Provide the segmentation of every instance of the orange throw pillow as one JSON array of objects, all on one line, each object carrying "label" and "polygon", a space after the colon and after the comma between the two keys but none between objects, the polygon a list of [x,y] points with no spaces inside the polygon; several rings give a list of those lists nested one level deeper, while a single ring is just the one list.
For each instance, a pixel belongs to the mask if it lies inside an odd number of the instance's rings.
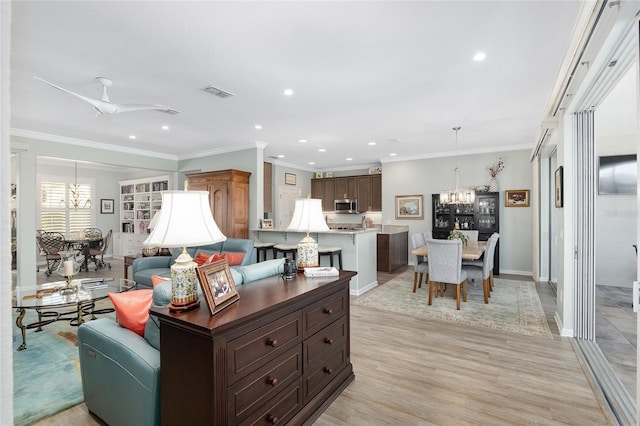
[{"label": "orange throw pillow", "polygon": [[159,284],[166,281],[170,281],[171,279],[172,278],[163,277],[155,275],[152,275],[151,278],[152,284],[154,288]]},{"label": "orange throw pillow", "polygon": [[226,259],[229,266],[240,265],[242,262],[244,255],[244,253],[234,253],[228,252],[230,253],[219,254],[215,254],[213,257],[212,262],[218,261],[219,260]]},{"label": "orange throw pillow", "polygon": [[207,263],[212,256],[201,252],[199,252],[194,259],[194,262],[196,262],[198,266],[201,266]]},{"label": "orange throw pillow", "polygon": [[153,290],[148,289],[142,290],[133,290],[121,293],[109,293],[108,295],[114,306],[119,324],[143,337],[146,323],[149,316],[149,312],[152,302],[152,296]]}]

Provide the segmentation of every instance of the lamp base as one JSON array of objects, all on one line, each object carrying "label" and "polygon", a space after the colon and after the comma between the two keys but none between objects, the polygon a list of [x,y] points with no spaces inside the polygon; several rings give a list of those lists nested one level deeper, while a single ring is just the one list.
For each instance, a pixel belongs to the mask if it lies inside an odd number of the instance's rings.
[{"label": "lamp base", "polygon": [[169,304],[169,308],[170,312],[175,312],[177,313],[189,311],[198,308],[200,305],[200,299],[187,303],[183,305],[177,305],[173,303],[173,302]]}]

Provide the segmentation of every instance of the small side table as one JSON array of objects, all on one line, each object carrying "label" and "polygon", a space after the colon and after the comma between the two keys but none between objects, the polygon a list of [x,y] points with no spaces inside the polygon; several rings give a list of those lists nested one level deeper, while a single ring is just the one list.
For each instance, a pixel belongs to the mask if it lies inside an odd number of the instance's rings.
[{"label": "small side table", "polygon": [[140,254],[136,254],[138,255],[125,255],[124,258],[124,279],[128,279],[128,270],[130,266],[132,266],[133,263],[135,259],[143,256]]}]

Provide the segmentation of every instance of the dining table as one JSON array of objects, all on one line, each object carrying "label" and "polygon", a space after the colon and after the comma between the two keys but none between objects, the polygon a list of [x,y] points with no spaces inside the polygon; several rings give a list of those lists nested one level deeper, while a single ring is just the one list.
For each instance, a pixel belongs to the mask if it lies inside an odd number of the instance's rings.
[{"label": "dining table", "polygon": [[[469,241],[462,246],[462,260],[477,260],[481,258],[487,246],[487,241]],[[412,250],[412,254],[416,256],[428,256],[427,247],[423,246]]]},{"label": "dining table", "polygon": [[65,239],[65,245],[70,249],[74,250],[78,250],[84,257],[80,266],[80,271],[88,272],[88,260],[90,256],[89,253],[92,246],[98,244],[103,238],[79,237],[75,236],[70,238]]}]

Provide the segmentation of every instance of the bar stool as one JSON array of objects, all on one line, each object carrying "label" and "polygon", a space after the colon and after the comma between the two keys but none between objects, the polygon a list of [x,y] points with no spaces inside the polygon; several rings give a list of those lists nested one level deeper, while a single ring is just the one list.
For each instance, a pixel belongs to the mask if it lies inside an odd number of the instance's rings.
[{"label": "bar stool", "polygon": [[323,256],[330,256],[330,266],[334,267],[334,255],[338,255],[339,269],[342,270],[342,258],[341,247],[334,246],[328,247],[323,247],[319,246],[318,249],[318,254],[320,258]]},{"label": "bar stool", "polygon": [[256,249],[257,261],[258,263],[261,262],[261,252],[263,256],[263,260],[267,261],[268,254],[268,250],[273,248],[275,244],[275,243],[264,242],[258,241],[254,241],[254,248]]},{"label": "bar stool", "polygon": [[297,262],[297,245],[280,243],[273,246],[273,257],[275,260],[278,256],[278,253],[283,253],[283,257],[286,258],[288,254],[292,254],[292,259]]}]

